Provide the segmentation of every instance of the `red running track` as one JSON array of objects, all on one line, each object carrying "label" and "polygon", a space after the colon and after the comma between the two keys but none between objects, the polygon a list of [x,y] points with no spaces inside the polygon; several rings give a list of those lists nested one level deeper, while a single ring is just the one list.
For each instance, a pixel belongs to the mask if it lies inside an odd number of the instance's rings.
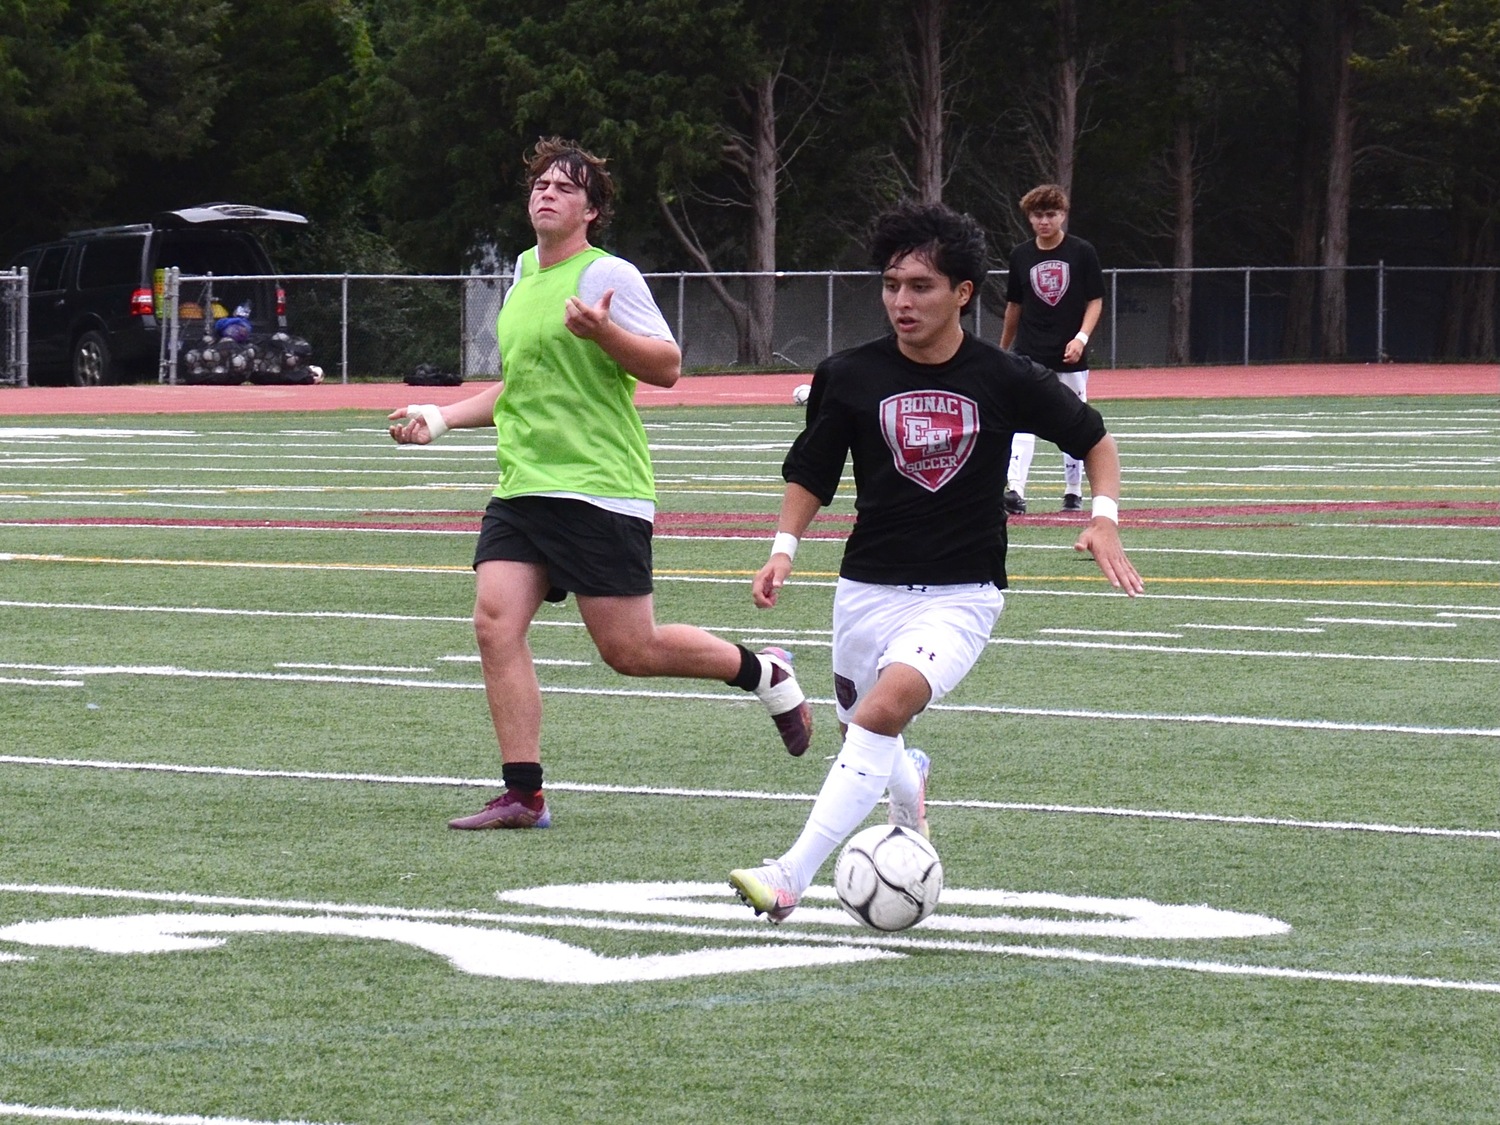
[{"label": "red running track", "polygon": [[[1090,401],[1133,399],[1264,398],[1346,396],[1500,395],[1500,364],[1295,365],[1095,370],[1089,376]],[[147,384],[82,388],[62,387],[0,388],[0,416],[156,414],[278,411],[294,413],[341,409],[382,412],[417,401],[447,405],[477,391],[483,384],[474,383],[452,388],[414,388],[393,382],[288,386],[167,386]],[[687,375],[671,390],[639,385],[636,398],[640,406],[789,404],[793,387],[809,380],[808,374]]]}]

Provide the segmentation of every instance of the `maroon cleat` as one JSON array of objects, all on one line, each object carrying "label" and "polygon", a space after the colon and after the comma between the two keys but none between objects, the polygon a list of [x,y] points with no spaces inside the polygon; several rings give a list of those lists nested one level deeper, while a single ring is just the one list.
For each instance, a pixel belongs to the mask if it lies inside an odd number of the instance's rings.
[{"label": "maroon cleat", "polygon": [[792,670],[790,653],[780,648],[768,647],[759,652],[762,669],[760,684],[754,689],[755,695],[767,706],[788,753],[799,757],[809,748],[812,731],[812,712]]},{"label": "maroon cleat", "polygon": [[482,810],[469,816],[449,821],[449,828],[461,830],[546,828],[551,824],[550,814],[542,793],[536,792],[533,805],[508,788],[504,793],[488,802]]}]

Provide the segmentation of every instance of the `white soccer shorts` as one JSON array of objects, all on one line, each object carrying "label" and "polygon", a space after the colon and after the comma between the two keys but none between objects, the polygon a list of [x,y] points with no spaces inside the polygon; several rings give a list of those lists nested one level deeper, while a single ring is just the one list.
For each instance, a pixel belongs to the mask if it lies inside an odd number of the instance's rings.
[{"label": "white soccer shorts", "polygon": [[872,584],[839,578],[834,601],[832,658],[838,721],[849,723],[860,699],[873,687],[881,670],[891,663],[901,663],[916,669],[927,680],[935,703],[956,688],[980,657],[1004,606],[1004,593],[991,583],[921,587]]}]

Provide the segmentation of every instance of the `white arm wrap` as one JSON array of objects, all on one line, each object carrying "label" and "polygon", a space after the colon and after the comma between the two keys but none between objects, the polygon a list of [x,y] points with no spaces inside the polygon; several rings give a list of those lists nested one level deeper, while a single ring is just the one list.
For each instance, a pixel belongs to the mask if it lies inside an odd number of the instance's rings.
[{"label": "white arm wrap", "polygon": [[1118,504],[1115,499],[1105,496],[1093,496],[1091,503],[1091,516],[1095,518],[1102,517],[1118,524]]},{"label": "white arm wrap", "polygon": [[771,554],[783,553],[794,560],[799,544],[798,537],[786,532],[777,532],[773,539]]},{"label": "white arm wrap", "polygon": [[431,404],[419,404],[407,406],[407,418],[413,418],[418,417],[422,418],[428,429],[431,440],[436,440],[446,433],[450,428],[443,418],[438,406]]}]

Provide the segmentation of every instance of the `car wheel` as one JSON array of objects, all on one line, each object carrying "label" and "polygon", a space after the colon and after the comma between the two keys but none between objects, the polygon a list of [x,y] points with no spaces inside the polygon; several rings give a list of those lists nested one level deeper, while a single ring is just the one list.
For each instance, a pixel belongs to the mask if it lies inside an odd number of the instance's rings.
[{"label": "car wheel", "polygon": [[94,386],[113,382],[112,358],[108,342],[101,332],[91,330],[81,335],[75,343],[72,355],[72,384],[76,386]]}]

